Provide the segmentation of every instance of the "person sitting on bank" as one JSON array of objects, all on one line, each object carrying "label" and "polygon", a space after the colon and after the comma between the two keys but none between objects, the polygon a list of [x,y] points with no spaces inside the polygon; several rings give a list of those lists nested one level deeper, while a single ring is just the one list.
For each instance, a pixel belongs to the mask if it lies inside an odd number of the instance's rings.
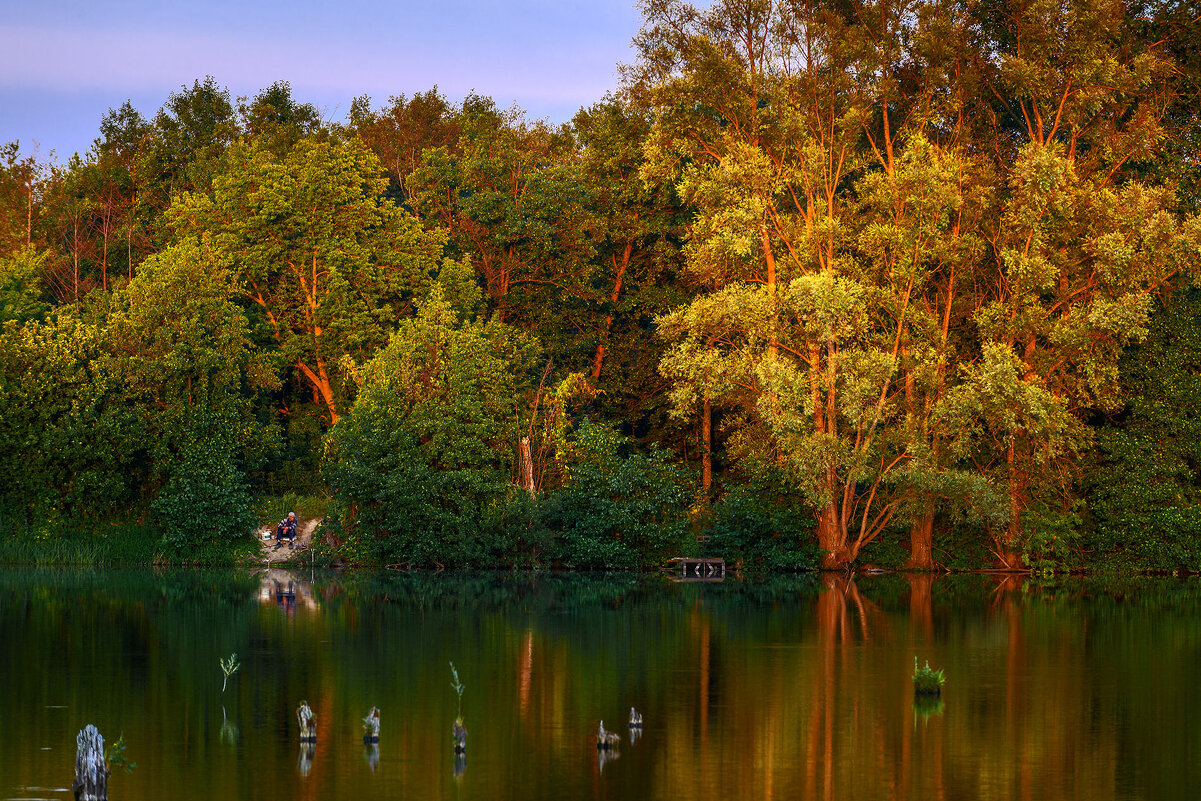
[{"label": "person sitting on bank", "polygon": [[295,512],[289,512],[287,517],[278,524],[276,531],[276,543],[273,549],[278,549],[286,539],[290,548],[295,539],[297,527],[297,521]]}]

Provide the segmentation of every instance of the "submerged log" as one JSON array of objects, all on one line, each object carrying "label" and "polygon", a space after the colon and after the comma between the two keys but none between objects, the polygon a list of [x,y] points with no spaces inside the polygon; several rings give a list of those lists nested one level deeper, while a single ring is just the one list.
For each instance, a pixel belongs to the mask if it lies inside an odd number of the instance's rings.
[{"label": "submerged log", "polygon": [[380,712],[378,708],[373,705],[369,711],[363,722],[364,736],[363,740],[365,744],[378,743],[379,739],[380,719]]},{"label": "submerged log", "polygon": [[72,790],[76,801],[107,801],[107,778],[109,774],[105,759],[103,738],[94,725],[89,724],[77,734],[77,748],[75,777],[72,784]]},{"label": "submerged log", "polygon": [[297,710],[297,715],[300,731],[299,738],[302,743],[312,743],[316,741],[315,718],[310,707],[306,701],[302,701],[300,706]]}]

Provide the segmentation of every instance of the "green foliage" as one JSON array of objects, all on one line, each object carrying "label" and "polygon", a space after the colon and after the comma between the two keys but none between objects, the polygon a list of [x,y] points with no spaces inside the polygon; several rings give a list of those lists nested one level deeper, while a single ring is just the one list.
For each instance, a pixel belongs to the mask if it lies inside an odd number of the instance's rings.
[{"label": "green foliage", "polygon": [[382,196],[388,185],[379,161],[361,142],[335,143],[302,138],[281,155],[255,139],[231,146],[222,158],[211,194],[180,194],[171,208],[171,220],[179,237],[202,234],[214,260],[230,271],[232,279],[253,310],[253,321],[262,336],[273,340],[281,362],[296,369],[295,379],[322,403],[332,423],[341,411],[355,361],[364,362],[385,342],[396,321],[411,312],[414,299],[422,295],[442,266],[443,234],[425,231],[415,219]]},{"label": "green foliage", "polygon": [[706,554],[722,557],[730,564],[740,564],[750,571],[790,571],[815,569],[820,561],[820,553],[808,538],[797,534],[811,530],[813,525],[811,516],[806,509],[791,502],[789,494],[773,488],[771,480],[763,475],[731,490],[712,507],[704,550]]},{"label": "green foliage", "polygon": [[229,677],[238,671],[241,665],[238,661],[236,652],[231,654],[229,658],[221,658],[219,661],[221,669],[223,673],[223,678],[222,693],[224,693]]},{"label": "green foliage", "polygon": [[359,397],[346,418],[333,427],[326,440],[325,476],[355,527],[347,551],[377,563],[482,565],[499,556],[481,536],[488,522],[498,517],[515,491],[513,477],[523,393],[528,387],[532,345],[514,330],[497,322],[461,321],[436,285],[415,319],[403,322],[389,344],[361,369]]},{"label": "green foliage", "polygon": [[183,242],[148,259],[120,299],[109,326],[116,350],[137,357],[123,362],[126,400],[138,410],[154,439],[150,449],[157,491],[150,506],[164,528],[164,543],[175,550],[241,537],[253,526],[245,466],[261,458],[272,448],[273,432],[254,418],[252,403],[255,393],[277,385],[271,363],[253,347],[244,313],[229,300],[234,290],[229,275],[210,260],[195,242]]},{"label": "green foliage", "polygon": [[1087,476],[1088,502],[1096,526],[1086,545],[1096,555],[1091,559],[1125,569],[1137,566],[1159,570],[1201,568],[1201,490],[1197,489],[1201,458],[1201,409],[1196,401],[1201,392],[1201,294],[1193,288],[1177,292],[1151,319],[1149,336],[1144,342],[1130,348],[1122,360],[1122,382],[1130,399],[1121,413],[1098,429],[1098,458]]},{"label": "green foliage", "polygon": [[915,655],[913,680],[915,694],[922,695],[939,695],[946,681],[943,670],[931,669],[928,662],[920,669]]},{"label": "green foliage", "polygon": [[31,247],[26,247],[9,256],[0,256],[0,327],[10,320],[19,323],[43,319],[51,307],[45,302],[42,284],[42,277],[49,253],[37,251]]},{"label": "green foliage", "polygon": [[108,752],[105,757],[105,761],[108,767],[120,770],[122,769],[128,774],[132,774],[138,763],[129,760],[126,753],[126,744],[122,733],[109,747]]},{"label": "green foliage", "polygon": [[645,454],[634,451],[632,444],[609,427],[584,419],[567,441],[567,477],[565,485],[544,500],[543,521],[558,539],[554,551],[557,560],[570,567],[589,569],[639,569],[658,565],[679,550],[688,531],[688,516],[692,495],[686,473],[670,463],[663,452],[653,447]]},{"label": "green foliage", "polygon": [[0,461],[0,504],[10,532],[28,535],[37,530],[49,538],[77,531],[83,520],[92,520],[112,514],[135,499],[138,482],[147,475],[142,465],[146,438],[145,421],[124,402],[125,392],[119,366],[107,357],[104,329],[66,313],[42,322],[30,322],[21,327],[10,321],[0,333],[0,451],[8,457]]}]

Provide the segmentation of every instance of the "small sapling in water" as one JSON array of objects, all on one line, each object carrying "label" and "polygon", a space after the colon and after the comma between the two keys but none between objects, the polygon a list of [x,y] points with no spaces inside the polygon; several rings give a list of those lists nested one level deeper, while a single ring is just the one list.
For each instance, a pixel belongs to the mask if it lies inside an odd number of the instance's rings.
[{"label": "small sapling in water", "polygon": [[452,676],[451,688],[456,692],[458,702],[456,719],[452,728],[452,741],[455,753],[460,755],[465,753],[467,732],[463,725],[461,710],[461,699],[465,687],[460,680],[453,661],[450,665]]}]

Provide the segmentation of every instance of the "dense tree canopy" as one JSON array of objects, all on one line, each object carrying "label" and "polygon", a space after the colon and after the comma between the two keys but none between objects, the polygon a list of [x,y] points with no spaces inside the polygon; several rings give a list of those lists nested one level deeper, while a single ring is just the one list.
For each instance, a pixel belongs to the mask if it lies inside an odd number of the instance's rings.
[{"label": "dense tree canopy", "polygon": [[620,88],[558,125],[473,95],[456,104],[434,90],[393,96],[381,109],[357,97],[345,122],[327,121],[281,80],[251,98],[234,98],[210,77],[180,88],[151,116],[126,104],[105,114],[90,152],[50,165],[12,143],[0,148],[0,447],[13,455],[0,474],[5,531],[19,537],[50,533],[65,514],[112,518],[121,508],[161,526],[168,549],[203,515],[197,536],[220,544],[244,528],[250,496],[295,487],[332,492],[340,554],[354,560],[419,564],[543,563],[634,568],[706,543],[728,557],[773,567],[885,562],[922,570],[971,558],[1007,566],[1112,564],[1201,568],[1187,394],[1201,358],[1189,324],[1201,238],[1198,209],[1196,21],[1175,5],[1118,2],[730,0],[644,0],[644,23]]}]

